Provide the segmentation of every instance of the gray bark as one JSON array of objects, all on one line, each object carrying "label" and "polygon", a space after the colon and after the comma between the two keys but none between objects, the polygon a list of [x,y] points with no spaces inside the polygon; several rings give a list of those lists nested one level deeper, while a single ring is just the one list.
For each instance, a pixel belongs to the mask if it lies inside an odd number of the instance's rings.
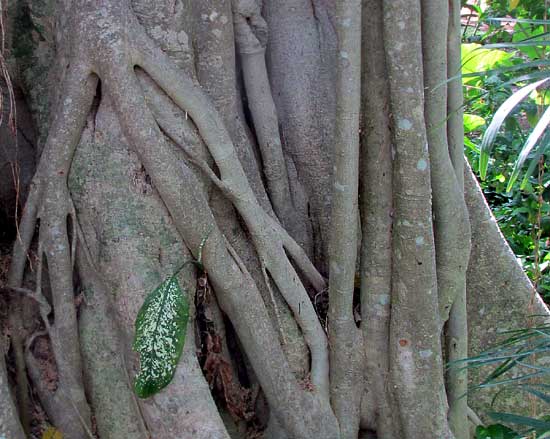
[{"label": "gray bark", "polygon": [[[438,289],[436,273],[436,258],[432,225],[432,193],[430,179],[430,163],[424,115],[424,107],[421,22],[420,3],[395,1],[383,4],[385,48],[390,90],[390,102],[393,119],[393,138],[395,149],[393,172],[394,191],[393,196],[395,221],[393,229],[392,256],[392,307],[389,342],[392,383],[405,437],[424,437],[453,438],[447,423],[447,404],[443,381],[441,343],[438,334],[441,327],[441,318],[438,311]],[[407,71],[408,75],[402,75],[403,68]],[[429,412],[431,416],[421,415]]]},{"label": "gray bark", "polygon": [[[439,307],[443,323],[449,321],[446,330],[446,347],[448,354],[448,361],[454,361],[467,355],[467,325],[465,309],[466,283],[466,273],[470,252],[470,228],[463,188],[460,183],[463,172],[463,165],[459,162],[453,162],[449,151],[458,149],[462,143],[461,139],[450,138],[455,144],[450,145],[447,136],[448,127],[444,116],[449,105],[446,87],[440,86],[446,81],[448,74],[447,66],[449,3],[444,1],[422,1],[423,60],[424,70],[426,127],[430,155],[433,209]],[[467,379],[466,372],[447,374],[447,395],[449,403],[449,421],[451,429],[457,439],[468,439],[467,407],[466,399],[461,397],[466,390]],[[454,106],[462,105],[461,101],[450,104]]]},{"label": "gray bark", "polygon": [[[460,78],[449,83],[447,89],[447,139],[449,151],[449,156],[453,166],[458,189],[462,195],[464,191],[464,175],[465,161],[463,153],[464,147],[464,132],[462,106],[463,102],[462,82]],[[464,271],[462,271],[457,283],[459,287],[455,300],[451,308],[446,330],[446,349],[448,362],[459,360],[468,356],[468,320],[466,304],[467,300],[467,284]],[[447,373],[447,392],[450,406],[449,417],[451,427],[458,437],[469,437],[469,432],[467,417],[467,398],[461,397],[468,391],[468,370],[449,369]],[[461,68],[460,60],[461,44],[461,2],[457,0],[449,1],[449,19],[447,41],[447,78],[451,78],[457,75]],[[470,227],[465,228],[466,236],[459,239],[469,239],[467,246],[463,246],[464,255],[469,259],[471,250],[471,222],[468,217]],[[462,204],[462,212],[467,207]]]},{"label": "gray bark", "polygon": [[23,428],[20,422],[17,410],[10,395],[6,393],[9,392],[9,388],[4,358],[4,347],[0,345],[2,358],[0,360],[0,387],[4,393],[0,399],[0,435],[4,435],[6,438],[21,439],[25,439]]},{"label": "gray bark", "polygon": [[[451,438],[448,423],[458,439],[464,404],[453,416],[453,397],[464,383],[450,375],[443,381],[441,297],[446,296],[453,305],[445,332],[448,354],[457,356],[465,346],[464,295],[441,293],[465,274],[445,258],[463,243],[445,236],[446,221],[432,221],[431,199],[443,218],[455,217],[442,193],[451,186],[453,207],[462,206],[460,117],[451,114],[446,128],[437,119],[460,98],[459,87],[433,92],[434,85],[457,67],[456,22],[449,23],[449,33],[429,30],[436,17],[448,15],[447,4],[424,2],[424,22],[421,26],[420,3],[368,1],[207,0],[62,1],[20,0],[15,6],[19,38],[14,40],[13,75],[28,104],[42,154],[16,240],[8,291],[23,291],[39,304],[31,309],[17,300],[32,324],[17,332],[18,312],[12,313],[10,356],[19,375],[8,384],[4,364],[0,361],[0,431],[23,437],[8,387],[15,383],[23,400],[29,393],[24,378],[27,374],[51,422],[70,438],[87,438],[92,410],[100,438],[243,438],[246,420],[229,418],[230,397],[209,388],[196,353],[205,337],[200,325],[210,324],[221,337],[221,352],[234,383],[252,394],[257,424],[266,438]],[[138,360],[131,350],[135,316],[147,294],[193,254],[211,229],[202,258],[213,297],[204,314],[191,315],[184,352],[172,383],[152,398],[138,401],[131,390]],[[527,308],[499,312],[495,284],[518,304],[526,304],[532,288],[506,246],[479,193],[466,174],[466,192],[475,243],[468,281],[468,298],[473,353],[497,337],[490,329],[523,320]],[[48,341],[58,373],[57,392],[44,386],[33,347],[23,348],[39,336]],[[179,276],[194,303],[197,274],[190,268]],[[359,226],[362,234],[360,264],[355,263]],[[457,176],[451,183],[438,177],[444,169]],[[35,244],[41,259],[29,270]],[[352,296],[361,287],[361,314]],[[494,262],[493,251],[501,253],[503,261]],[[84,299],[75,307],[75,293]],[[358,169],[363,180],[357,190]],[[477,397],[475,409],[485,407]],[[452,411],[447,421],[447,399]]]},{"label": "gray bark", "polygon": [[392,393],[385,390],[390,386],[389,332],[392,296],[391,285],[391,261],[393,216],[392,155],[392,143],[390,127],[389,88],[384,49],[382,0],[371,0],[364,2],[363,16],[365,32],[363,36],[364,69],[363,88],[363,99],[364,119],[361,133],[362,137],[361,189],[364,197],[361,201],[362,238],[361,245],[361,309],[365,362],[366,393],[363,402],[362,426],[376,431],[379,439],[388,439],[398,437],[399,426]]},{"label": "gray bark", "polygon": [[[474,263],[469,266],[467,280],[468,290],[467,309],[469,320],[469,355],[475,355],[499,340],[499,335],[502,331],[527,327],[529,315],[549,316],[549,311],[539,295],[534,293],[533,286],[519,264],[516,258],[499,229],[497,223],[469,166],[465,170],[465,191],[472,227],[472,250],[471,259]],[[529,415],[530,411],[528,400],[524,395],[514,391],[507,391],[496,400],[496,405],[490,410],[518,413]],[[493,396],[501,389],[493,389],[485,392],[477,392],[471,396],[469,401],[472,407],[482,413],[490,408]],[[471,369],[470,374],[471,383],[479,383],[487,370]]]},{"label": "gray bark", "polygon": [[332,195],[331,230],[329,244],[329,339],[331,344],[330,357],[330,390],[331,402],[340,427],[340,438],[356,439],[359,429],[359,413],[362,390],[356,385],[362,375],[363,348],[361,334],[355,325],[353,305],[357,252],[358,197],[359,167],[359,132],[361,91],[361,0],[343,0],[336,3],[335,25],[338,39],[338,48],[336,86],[336,115],[333,156],[334,163]]},{"label": "gray bark", "polygon": [[335,36],[330,18],[331,8],[330,2],[301,0],[277,0],[264,2],[264,15],[270,31],[267,49],[268,69],[281,128],[284,149],[291,158],[305,190],[313,229],[314,247],[314,260],[323,273],[327,273],[326,257],[328,250],[330,203],[331,150],[333,139],[333,116],[335,108],[334,76]]}]

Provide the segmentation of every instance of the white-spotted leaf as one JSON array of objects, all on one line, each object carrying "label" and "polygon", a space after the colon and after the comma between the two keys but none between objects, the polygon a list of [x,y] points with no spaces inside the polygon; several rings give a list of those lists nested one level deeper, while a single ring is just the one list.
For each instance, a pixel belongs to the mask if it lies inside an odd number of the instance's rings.
[{"label": "white-spotted leaf", "polygon": [[181,288],[175,275],[165,281],[146,298],[136,318],[133,348],[140,356],[140,370],[135,380],[134,387],[136,394],[141,398],[150,397],[168,385],[172,379],[184,346],[186,329],[189,316],[189,304],[185,293]]}]

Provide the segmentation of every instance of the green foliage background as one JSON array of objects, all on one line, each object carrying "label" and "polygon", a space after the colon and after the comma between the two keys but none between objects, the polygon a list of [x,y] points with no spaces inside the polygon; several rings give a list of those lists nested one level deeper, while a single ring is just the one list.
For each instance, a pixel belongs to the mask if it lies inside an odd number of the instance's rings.
[{"label": "green foliage background", "polygon": [[[486,8],[482,8],[481,2],[468,2],[463,12],[469,9],[476,17],[463,19],[463,79],[466,105],[464,118],[466,154],[474,170],[478,170],[480,159],[479,149],[485,129],[502,103],[520,88],[536,80],[550,76],[550,46],[499,47],[516,43],[550,39],[549,34],[550,21],[545,21],[548,17],[547,2],[540,0],[499,0],[487,2]],[[530,168],[526,165],[510,192],[506,191],[514,165],[529,135],[550,103],[550,90],[543,85],[521,102],[505,120],[497,135],[491,152],[487,175],[481,185],[504,234],[531,279],[537,281],[539,292],[550,303],[550,197],[548,165],[546,159],[540,168],[535,162]],[[538,162],[539,153],[549,148],[550,138],[548,127],[527,160]],[[515,22],[499,21],[496,17],[519,19]],[[541,228],[539,237],[537,224],[539,215]],[[538,265],[535,257],[538,252]],[[539,182],[539,170],[542,174]]]},{"label": "green foliage background", "polygon": [[[462,59],[463,63],[465,152],[472,167],[480,177],[483,190],[503,233],[529,276],[546,302],[550,303],[550,173],[546,158],[550,152],[550,124],[546,123],[543,115],[550,105],[550,80],[536,88],[505,117],[499,120],[498,111],[506,101],[530,84],[550,77],[550,19],[550,0],[469,0],[464,2]],[[516,391],[530,393],[539,403],[538,416],[528,417],[507,413],[486,413],[496,423],[476,428],[475,439],[508,439],[521,438],[540,439],[550,437],[550,424],[546,415],[550,412],[550,386],[538,383],[534,377],[550,372],[537,361],[539,355],[550,350],[548,324],[513,330],[503,336],[503,341],[490,349],[453,367],[468,367],[491,366],[492,372],[474,388],[480,389],[497,386],[512,386]],[[529,150],[529,134],[544,127],[533,148]],[[488,141],[492,125],[502,123],[493,141]],[[520,170],[519,178],[514,181],[514,167]],[[526,45],[537,41],[542,42],[537,45]],[[522,163],[522,152],[525,159],[525,167]]]}]

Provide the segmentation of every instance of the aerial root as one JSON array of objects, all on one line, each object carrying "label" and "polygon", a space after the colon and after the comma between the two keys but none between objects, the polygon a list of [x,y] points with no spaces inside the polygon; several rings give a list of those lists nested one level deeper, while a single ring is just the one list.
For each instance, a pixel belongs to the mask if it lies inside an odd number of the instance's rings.
[{"label": "aerial root", "polygon": [[[29,347],[25,350],[24,363],[17,367],[24,369],[26,363],[31,378],[50,417],[63,432],[71,437],[85,437],[88,427],[87,423],[74,422],[74,416],[90,421],[90,411],[85,399],[81,375],[77,326],[72,275],[76,242],[76,234],[74,229],[75,211],[69,198],[58,197],[54,194],[67,193],[63,190],[45,188],[41,190],[41,199],[35,220],[26,222],[25,226],[21,228],[21,235],[30,235],[26,227],[34,226],[36,219],[40,220],[38,239],[36,274],[36,289],[32,296],[40,304],[39,313],[49,336],[57,369],[57,388],[54,392],[43,385],[38,365]],[[49,320],[52,307],[42,293],[44,261],[48,261],[48,276],[52,290],[52,302],[55,313],[55,320],[51,325]],[[22,258],[29,250],[25,242],[16,243],[16,254]],[[69,246],[67,218],[71,218],[73,239]],[[73,401],[68,395],[79,395],[77,400]],[[52,199],[57,200],[52,204]],[[19,265],[24,269],[24,264]]]},{"label": "aerial root", "polygon": [[[154,146],[164,148],[163,135],[149,111],[133,67],[140,65],[182,110],[189,113],[220,170],[219,186],[224,187],[247,224],[261,260],[265,261],[266,269],[291,307],[303,330],[312,353],[313,380],[321,398],[322,407],[317,408],[328,416],[328,343],[308,295],[286,253],[285,248],[306,278],[319,291],[325,288],[325,282],[298,244],[289,236],[280,224],[261,209],[252,191],[221,119],[204,93],[188,78],[184,77],[171,65],[171,61],[140,31],[130,30],[130,64],[98,57],[94,71],[100,71],[104,89],[110,96],[128,143],[134,146],[139,157],[151,176],[167,208],[181,232],[185,230],[181,224],[184,203],[177,201],[180,195],[172,192],[176,185],[170,180],[178,171],[161,159]],[[48,331],[58,371],[57,390],[53,393],[51,410],[60,416],[59,425],[67,437],[84,438],[89,432],[90,411],[84,395],[72,275],[77,244],[76,215],[67,186],[67,179],[73,155],[94,97],[97,79],[79,69],[67,74],[57,116],[51,128],[22,223],[21,238],[14,249],[15,263],[10,278],[10,287],[20,287],[36,221],[40,219],[39,238],[39,259],[48,263],[48,275],[53,293],[52,302],[55,318]],[[272,387],[271,394],[274,399],[280,398],[274,390],[273,383],[284,383],[284,387],[294,386],[292,378],[286,381],[279,372],[273,373],[266,369],[267,378],[261,382]],[[296,428],[292,422],[284,422],[285,428],[318,430],[321,426],[302,420],[303,425]],[[296,388],[297,395],[293,405],[303,400],[309,404],[315,396]],[[286,407],[278,407],[281,416],[294,419],[298,414]],[[28,353],[29,372],[37,380],[36,369],[29,346]],[[284,365],[285,360],[279,348],[272,346],[269,351]],[[203,220],[212,216],[208,206],[196,215]],[[236,277],[245,284],[251,279],[244,266],[242,275]],[[43,319],[48,323],[49,313],[45,307],[41,312]],[[259,352],[260,342],[253,340],[250,345]],[[273,335],[267,326],[262,330],[268,338]],[[261,368],[267,367],[266,361],[255,361]],[[70,63],[79,66],[78,58]],[[74,422],[75,414],[82,422]],[[230,306],[237,302],[232,297]]]},{"label": "aerial root", "polygon": [[[186,145],[186,140],[177,128],[178,122],[173,112],[162,110],[167,107],[173,107],[175,101],[180,111],[190,115],[222,174],[229,174],[228,169],[234,166],[240,168],[239,172],[244,174],[234,151],[232,143],[221,121],[211,120],[209,115],[217,112],[213,106],[200,89],[198,85],[189,80],[178,83],[179,74],[171,65],[170,59],[158,49],[150,45],[140,61],[140,65],[167,95],[163,97],[150,88],[145,78],[141,78],[146,100],[157,122],[167,136],[183,150],[191,163],[197,166],[214,185],[232,202],[242,215],[245,210],[249,217],[251,211],[260,216],[272,235],[271,240],[282,244],[307,280],[318,293],[326,288],[326,282],[302,248],[277,221],[268,215],[258,204],[247,182],[217,176],[200,152]],[[169,81],[163,80],[161,74],[167,70],[171,76]],[[252,226],[248,224],[251,234],[257,233],[258,225]],[[214,136],[206,136],[204,131],[210,129],[214,130]],[[152,59],[153,55],[158,56],[158,60]]]},{"label": "aerial root", "polygon": [[[68,437],[81,438],[88,436],[90,411],[85,398],[82,380],[72,274],[76,249],[76,243],[74,226],[76,215],[67,187],[67,176],[69,172],[73,153],[79,140],[95,91],[96,82],[81,70],[72,67],[67,73],[62,90],[66,92],[59,103],[58,113],[53,123],[36,173],[34,177],[19,229],[19,234],[14,246],[12,263],[8,277],[8,285],[12,288],[21,288],[27,260],[37,222],[40,222],[38,234],[38,263],[36,269],[37,286],[33,296],[40,304],[39,311],[49,336],[57,368],[57,390],[48,396],[41,382],[36,363],[29,348],[24,350],[25,343],[21,324],[21,310],[17,305],[9,317],[13,329],[12,343],[15,354],[20,405],[20,416],[25,419],[28,401],[25,363],[29,366],[29,373],[46,406],[51,402],[49,416],[57,418],[58,426]],[[52,308],[42,293],[42,279],[44,258],[48,263],[48,275],[52,289],[52,303],[55,314],[55,320],[51,325],[48,318]],[[67,227],[68,218],[71,225],[73,238],[70,244]],[[74,422],[74,414],[85,422]]]},{"label": "aerial root", "polygon": [[[253,239],[258,255],[294,314],[303,332],[312,355],[312,380],[317,389],[328,398],[328,345],[324,331],[320,324],[308,294],[301,282],[285,251],[285,247],[304,275],[319,292],[325,288],[325,281],[312,264],[303,250],[288,234],[281,225],[260,207],[247,181],[228,134],[212,105],[197,85],[189,80],[182,80],[168,58],[150,43],[143,43],[147,50],[140,61],[140,65],[179,107],[181,111],[188,113],[191,117],[220,170],[221,178],[217,177],[205,160],[184,145],[174,126],[177,123],[174,116],[162,111],[158,102],[150,98],[146,100],[153,109],[163,129],[186,153],[190,158],[205,174],[233,203],[245,221]],[[127,89],[136,89],[134,75],[129,71],[124,77],[132,77]],[[154,62],[149,53],[153,54],[157,57]],[[147,139],[139,139],[142,144]],[[127,94],[119,98],[126,99]],[[233,172],[238,178],[232,178]]]},{"label": "aerial root", "polygon": [[484,424],[483,423],[475,411],[469,406],[467,408],[467,416],[470,421],[473,424],[477,427],[477,426],[481,426]]},{"label": "aerial root", "polygon": [[[304,333],[317,334],[308,338],[312,352],[315,374],[315,396],[309,392],[298,392],[295,403],[299,400],[309,401],[317,400],[320,409],[329,417],[330,407],[328,401],[328,345],[325,334],[318,320],[307,293],[285,252],[282,242],[289,239],[279,223],[260,208],[237,157],[232,143],[222,121],[207,97],[199,87],[173,67],[169,58],[139,32],[132,44],[139,48],[132,51],[132,65],[127,66],[108,62],[101,68],[103,88],[110,96],[124,134],[137,153],[189,248],[195,248],[194,242],[203,229],[209,229],[213,220],[209,206],[195,206],[203,198],[197,193],[182,201],[180,179],[196,179],[195,175],[187,177],[191,169],[173,163],[174,151],[166,141],[163,133],[148,107],[153,103],[145,97],[136,72],[136,67],[142,68],[160,88],[166,92],[184,113],[190,116],[220,171],[221,182],[233,192],[235,206],[247,224],[260,258],[265,260],[268,270],[285,299],[293,306],[293,313],[305,323]],[[277,413],[294,419],[297,412],[286,407],[279,407],[278,399],[280,395],[274,392],[273,384],[292,386],[296,385],[291,377],[287,381],[280,374],[264,370],[264,360],[254,359],[255,364],[268,374],[261,379],[262,384],[273,389],[267,392]],[[181,221],[185,216],[184,206],[193,204],[200,226],[191,230]],[[240,324],[240,336],[253,338],[247,342],[252,350],[259,350],[258,334],[242,334],[244,327]],[[220,232],[215,230],[205,249],[221,247]],[[235,317],[231,308],[240,300],[232,296],[223,299],[224,310]],[[233,281],[244,282],[244,288],[251,279],[245,268],[245,280],[238,274]],[[157,69],[152,68],[148,51],[159,57]],[[312,276],[318,286],[325,281],[315,270],[318,276]],[[285,422],[285,428],[296,429],[295,423]],[[307,421],[308,429],[320,429],[319,425],[311,424]],[[211,263],[218,264],[220,257],[210,257]],[[220,250],[225,260],[229,250]],[[266,326],[265,335],[273,336]],[[314,265],[304,266],[304,273]],[[280,350],[271,345],[269,351]],[[234,171],[237,175],[235,180],[231,176]],[[278,360],[285,364],[284,356]],[[179,176],[174,182],[174,174]],[[302,418],[300,424],[306,423]]]}]

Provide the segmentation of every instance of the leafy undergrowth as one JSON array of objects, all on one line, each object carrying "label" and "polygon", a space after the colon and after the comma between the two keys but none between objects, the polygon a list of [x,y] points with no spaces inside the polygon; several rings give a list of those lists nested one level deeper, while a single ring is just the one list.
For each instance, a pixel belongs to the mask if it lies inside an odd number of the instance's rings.
[{"label": "leafy undergrowth", "polygon": [[547,12],[542,1],[516,0],[512,1],[489,1],[483,9],[475,2],[468,2],[470,12],[464,20],[463,69],[463,80],[466,105],[464,119],[466,154],[473,168],[481,178],[484,192],[504,235],[530,278],[536,283],[538,291],[550,303],[550,178],[546,157],[550,148],[550,134],[548,128],[550,121],[550,51]]},{"label": "leafy undergrowth", "polygon": [[[463,62],[465,153],[480,178],[483,190],[503,233],[526,272],[546,302],[550,304],[550,177],[547,158],[550,151],[550,36],[549,3],[538,0],[495,0],[484,2],[466,1],[467,12],[463,18],[463,37],[462,58]],[[550,400],[550,386],[540,381],[550,370],[544,360],[550,350],[550,326],[533,326],[532,322],[526,322],[527,327],[504,334],[501,342],[475,357],[464,360],[463,367],[489,367],[490,373],[473,390],[488,388],[527,393],[531,403],[531,412],[528,417],[512,413],[490,412],[486,414],[495,424],[477,427],[475,439],[535,439],[550,438]],[[497,392],[494,401],[505,392]],[[473,392],[468,398],[476,398]]]},{"label": "leafy undergrowth", "polygon": [[533,413],[529,416],[492,411],[484,414],[496,424],[484,426],[479,426],[476,431],[476,439],[517,439],[521,438],[534,439],[550,438],[550,416],[546,416],[550,411],[550,386],[545,379],[549,372],[548,363],[550,351],[550,324],[540,323],[531,327],[503,332],[501,341],[478,355],[454,363],[449,366],[472,369],[481,367],[489,370],[483,381],[469,388],[469,397],[475,399],[477,392],[487,389],[498,389],[493,399],[493,405],[501,398],[505,398],[509,393],[522,393],[530,399]]}]

